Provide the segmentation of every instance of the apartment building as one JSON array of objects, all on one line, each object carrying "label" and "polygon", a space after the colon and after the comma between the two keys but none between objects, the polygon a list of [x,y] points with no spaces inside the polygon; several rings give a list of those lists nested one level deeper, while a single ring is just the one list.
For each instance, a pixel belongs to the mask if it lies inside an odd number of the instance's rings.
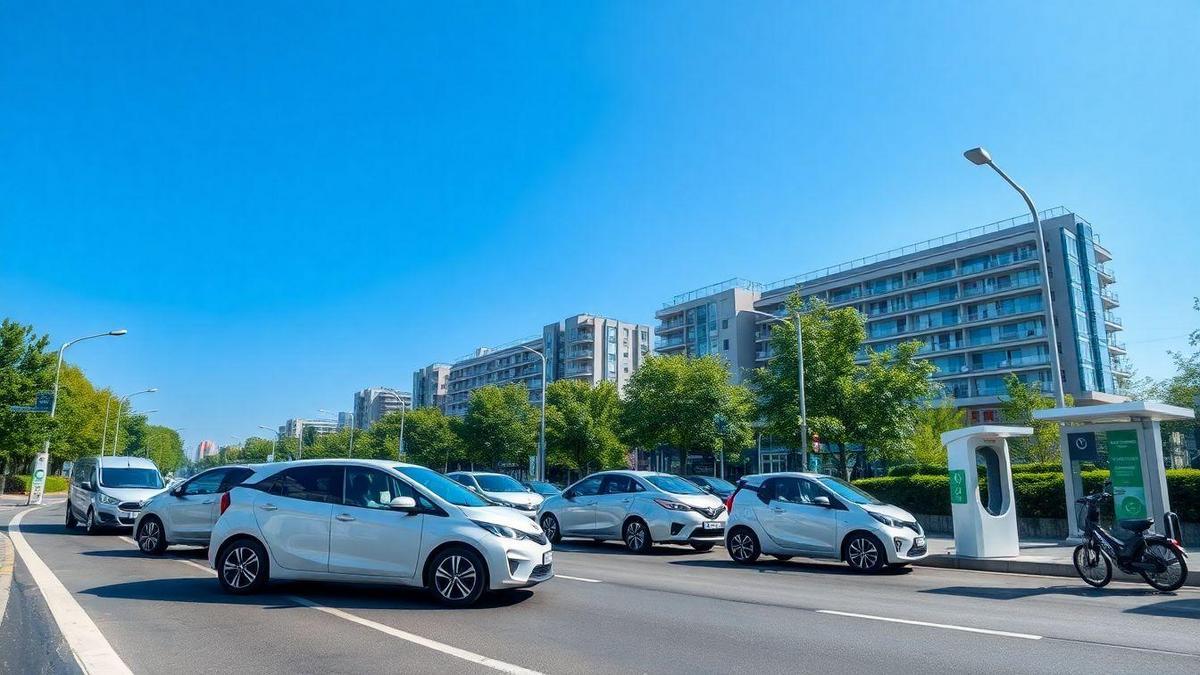
[{"label": "apartment building", "polygon": [[434,363],[413,372],[412,399],[411,407],[436,407],[444,409],[448,383],[451,365],[443,363]]},{"label": "apartment building", "polygon": [[[546,355],[546,382],[564,379],[578,379],[594,384],[608,380],[622,390],[631,376],[652,351],[649,326],[590,314],[578,314],[543,327],[542,334],[492,348],[481,348],[451,364],[447,378],[444,410],[448,415],[465,415],[471,392],[483,386],[522,383],[528,387],[531,403],[539,404],[542,396],[542,354]],[[431,366],[414,372],[414,384],[419,380]]]},{"label": "apartment building", "polygon": [[405,409],[412,409],[412,395],[408,392],[400,392],[390,388],[380,387],[373,387],[364,389],[354,394],[354,399],[352,421],[357,429],[366,429],[387,414]]},{"label": "apartment building", "polygon": [[[869,350],[884,350],[906,340],[922,342],[921,354],[937,368],[934,377],[977,424],[996,421],[1004,377],[1011,373],[1051,394],[1053,388],[1046,327],[1050,312],[1044,296],[1036,232],[1029,216],[985,225],[768,284],[735,279],[676,297],[657,312],[660,353],[719,354],[728,360],[733,381],[741,381],[747,372],[771,359],[769,340],[773,320],[747,310],[780,315],[787,297],[796,291],[840,307],[853,306],[867,318],[867,336],[858,357],[865,362]],[[1127,352],[1119,337],[1123,322],[1113,312],[1119,305],[1109,251],[1099,241],[1088,221],[1060,206],[1041,213],[1064,388],[1080,405],[1119,401],[1130,373],[1122,358]]]},{"label": "apartment building", "polygon": [[317,435],[323,435],[335,433],[342,427],[337,420],[323,419],[313,419],[293,418],[286,421],[285,424],[279,427],[279,434],[284,437],[299,438],[303,429],[314,429]]}]

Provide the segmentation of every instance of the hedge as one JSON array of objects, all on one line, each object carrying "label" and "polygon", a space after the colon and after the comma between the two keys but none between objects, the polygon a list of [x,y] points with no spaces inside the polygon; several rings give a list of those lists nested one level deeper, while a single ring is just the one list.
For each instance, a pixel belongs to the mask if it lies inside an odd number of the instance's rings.
[{"label": "hedge", "polygon": [[[854,484],[871,493],[881,500],[901,507],[914,513],[933,515],[950,515],[949,488],[948,478],[944,469],[941,475],[890,476],[857,480]],[[1013,480],[1017,513],[1019,517],[1067,518],[1062,473],[1013,473]],[[1166,471],[1168,487],[1172,508],[1186,522],[1200,522],[1200,469],[1175,469]],[[1105,469],[1082,472],[1083,485],[1085,493],[1097,492],[1110,475]]]},{"label": "hedge", "polygon": [[[943,465],[913,464],[908,464],[892,468],[887,472],[887,476],[938,475],[946,475],[947,467]],[[1042,463],[1020,463],[1012,465],[1012,473],[1027,473],[1036,474],[1040,473],[1057,474],[1061,473],[1061,463],[1044,462]],[[1085,462],[1080,464],[1084,471],[1095,470],[1095,465]]]},{"label": "hedge", "polygon": [[[28,494],[31,484],[33,478],[29,475],[10,475],[6,477],[5,492],[12,494]],[[67,477],[51,475],[46,477],[46,482],[44,488],[45,493],[65,492],[68,488],[68,482]]]}]

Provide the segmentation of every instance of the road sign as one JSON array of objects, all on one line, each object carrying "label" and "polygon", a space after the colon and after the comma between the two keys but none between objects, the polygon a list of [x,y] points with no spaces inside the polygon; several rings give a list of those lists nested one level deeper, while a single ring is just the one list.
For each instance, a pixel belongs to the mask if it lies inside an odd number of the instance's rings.
[{"label": "road sign", "polygon": [[41,504],[44,490],[48,460],[48,453],[41,452],[36,456],[29,496],[28,504]]},{"label": "road sign", "polygon": [[1094,432],[1086,432],[1082,433],[1068,433],[1068,444],[1070,461],[1074,462],[1079,461],[1097,461],[1099,458],[1096,441],[1096,436]]},{"label": "road sign", "polygon": [[31,413],[49,413],[53,405],[53,392],[42,391],[44,392],[37,392],[35,396],[35,404],[32,406],[24,406],[10,405],[8,409],[12,412]]}]

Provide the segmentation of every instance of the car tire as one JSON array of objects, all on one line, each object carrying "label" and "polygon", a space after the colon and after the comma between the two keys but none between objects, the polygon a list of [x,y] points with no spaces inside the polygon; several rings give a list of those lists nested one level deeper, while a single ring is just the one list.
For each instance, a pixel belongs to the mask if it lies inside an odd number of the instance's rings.
[{"label": "car tire", "polygon": [[558,544],[562,539],[560,524],[556,517],[552,514],[544,514],[540,520],[540,525],[547,538],[551,544]]},{"label": "car tire", "polygon": [[85,533],[88,535],[95,535],[99,533],[100,527],[96,520],[94,510],[89,507],[84,525]]},{"label": "car tire", "polygon": [[738,527],[731,531],[726,543],[726,548],[731,558],[737,563],[747,565],[756,562],[761,554],[761,549],[757,537],[753,531],[746,527]]},{"label": "car tire", "polygon": [[843,546],[843,558],[854,571],[866,573],[881,571],[888,563],[885,551],[882,544],[876,536],[866,532],[855,532],[848,536]]},{"label": "car tire", "polygon": [[66,506],[65,527],[68,529],[73,529],[77,527],[78,521],[69,502]]},{"label": "car tire", "polygon": [[453,607],[465,607],[475,604],[482,596],[488,585],[487,567],[481,556],[470,548],[455,546],[442,551],[430,562],[427,584],[428,589],[440,603]]},{"label": "car tire", "polygon": [[790,555],[774,555],[773,553],[772,557],[779,561],[784,562],[790,561],[794,557]]},{"label": "car tire", "polygon": [[149,516],[142,519],[134,538],[139,548],[143,554],[154,556],[162,555],[167,546],[165,531],[161,522],[157,517]]},{"label": "car tire", "polygon": [[629,550],[634,553],[641,554],[647,553],[653,548],[653,542],[648,528],[643,520],[636,518],[632,518],[627,521],[622,529],[624,542]]},{"label": "car tire", "polygon": [[241,595],[256,593],[264,587],[269,579],[270,566],[266,550],[258,541],[247,538],[240,538],[224,545],[215,560],[218,579],[223,590],[230,594]]},{"label": "car tire", "polygon": [[710,542],[694,542],[690,544],[696,551],[701,552],[706,552],[710,551],[714,548],[715,544]]}]

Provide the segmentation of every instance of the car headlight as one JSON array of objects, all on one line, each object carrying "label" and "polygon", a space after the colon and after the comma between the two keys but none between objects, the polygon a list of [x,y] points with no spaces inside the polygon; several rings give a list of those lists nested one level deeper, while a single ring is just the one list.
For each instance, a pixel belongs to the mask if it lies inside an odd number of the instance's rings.
[{"label": "car headlight", "polygon": [[98,492],[98,498],[100,503],[110,505],[116,505],[120,503],[120,500],[117,499],[102,492]]},{"label": "car headlight", "polygon": [[691,507],[685,504],[665,499],[656,499],[654,501],[663,508],[673,511],[690,511]]},{"label": "car headlight", "polygon": [[503,538],[520,540],[529,538],[525,533],[506,526],[501,525],[484,521],[473,521],[473,523],[494,535]]},{"label": "car headlight", "polygon": [[900,522],[885,515],[877,513],[872,511],[868,511],[869,515],[881,523],[891,527],[901,527]]}]

